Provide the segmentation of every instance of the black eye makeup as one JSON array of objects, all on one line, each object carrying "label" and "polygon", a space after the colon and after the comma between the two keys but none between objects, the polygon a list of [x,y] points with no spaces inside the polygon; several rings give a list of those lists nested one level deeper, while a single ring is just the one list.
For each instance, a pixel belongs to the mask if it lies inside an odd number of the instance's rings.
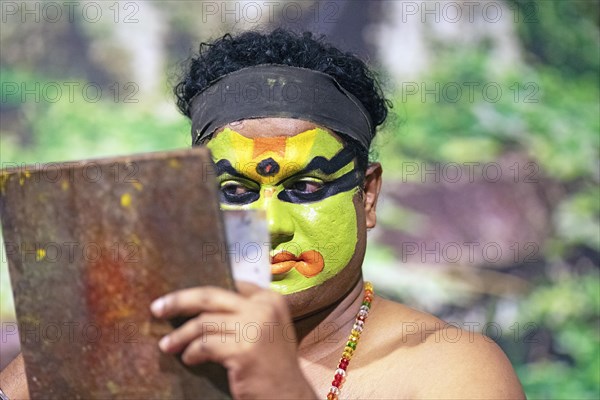
[{"label": "black eye makeup", "polygon": [[[306,167],[281,181],[273,184],[274,186],[282,185],[284,189],[279,191],[277,198],[282,201],[293,203],[308,203],[322,200],[338,193],[350,190],[360,185],[361,179],[361,173],[355,169],[341,176],[334,179],[326,177],[336,173],[353,161],[355,155],[350,148],[345,147],[329,160],[321,156],[314,157]],[[216,164],[218,176],[222,179],[220,187],[221,203],[235,205],[246,205],[258,200],[260,196],[260,184],[246,177],[232,166],[229,160],[221,159]],[[256,173],[264,172],[263,176],[271,175],[274,170],[279,171],[280,166],[272,159],[267,159],[258,164],[262,169]]]},{"label": "black eye makeup", "polygon": [[314,193],[322,189],[326,184],[323,180],[314,178],[304,177],[306,178],[295,178],[292,182],[288,182],[284,183],[285,190],[287,190],[299,193],[304,194]]},{"label": "black eye makeup", "polygon": [[225,204],[240,205],[249,204],[259,199],[260,193],[258,186],[237,180],[224,180],[220,186],[220,201]]},{"label": "black eye makeup", "polygon": [[278,199],[292,203],[306,203],[319,201],[336,194],[350,190],[358,186],[360,179],[360,175],[355,169],[338,178],[330,181],[323,181],[318,184],[306,183],[301,180],[286,188],[277,195]]}]

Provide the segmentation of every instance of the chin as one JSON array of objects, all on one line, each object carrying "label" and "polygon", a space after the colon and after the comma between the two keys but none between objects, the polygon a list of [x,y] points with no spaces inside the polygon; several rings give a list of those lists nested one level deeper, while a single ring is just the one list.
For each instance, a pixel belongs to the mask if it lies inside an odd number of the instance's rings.
[{"label": "chin", "polygon": [[359,269],[352,272],[352,268],[345,268],[336,276],[320,284],[295,293],[285,294],[284,297],[288,305],[293,320],[301,319],[308,316],[325,309],[336,305],[351,291],[362,277],[362,271]]},{"label": "chin", "polygon": [[[312,286],[297,292],[286,294],[282,293],[288,305],[292,318],[295,320],[304,318],[329,307],[337,305],[356,285],[362,278],[362,263],[364,258],[366,246],[364,234],[357,244],[357,249],[347,266],[335,275],[318,285]],[[276,286],[272,288],[277,291]]]}]

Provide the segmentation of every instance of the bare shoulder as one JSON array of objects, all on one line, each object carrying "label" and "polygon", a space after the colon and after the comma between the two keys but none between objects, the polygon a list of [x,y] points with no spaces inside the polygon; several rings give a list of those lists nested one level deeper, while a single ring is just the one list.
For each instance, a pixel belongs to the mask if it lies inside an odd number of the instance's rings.
[{"label": "bare shoulder", "polygon": [[494,341],[471,330],[463,330],[455,324],[449,324],[429,314],[418,311],[401,304],[378,298],[374,303],[368,326],[364,333],[365,347],[371,347],[369,360],[365,355],[365,362],[370,365],[366,369],[376,368],[380,371],[388,371],[389,377],[399,384],[392,387],[396,392],[384,393],[382,397],[396,397],[454,399],[518,399],[525,398],[521,385],[507,357]]}]

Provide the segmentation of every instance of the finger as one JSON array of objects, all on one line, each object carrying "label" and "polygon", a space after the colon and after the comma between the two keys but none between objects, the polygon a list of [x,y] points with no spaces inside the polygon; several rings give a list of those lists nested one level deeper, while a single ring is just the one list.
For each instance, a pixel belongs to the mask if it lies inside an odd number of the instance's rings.
[{"label": "finger", "polygon": [[187,365],[193,365],[210,361],[223,364],[225,360],[235,354],[237,347],[226,341],[223,341],[220,335],[208,335],[196,339],[190,343],[182,354],[181,357],[182,362]]},{"label": "finger", "polygon": [[240,295],[225,289],[214,287],[196,287],[185,289],[170,293],[157,299],[151,304],[150,308],[154,316],[160,318],[168,318],[176,316],[192,316],[204,311],[223,312],[232,312],[238,309],[240,303],[243,299]]},{"label": "finger", "polygon": [[[177,353],[182,351],[190,342],[199,337],[205,335],[217,334],[220,332],[221,326],[227,326],[228,319],[222,314],[210,314],[210,318],[207,316],[199,316],[188,321],[180,327],[162,338],[159,343],[159,346],[163,352],[170,353]],[[215,321],[220,321],[222,325],[220,325]]]}]

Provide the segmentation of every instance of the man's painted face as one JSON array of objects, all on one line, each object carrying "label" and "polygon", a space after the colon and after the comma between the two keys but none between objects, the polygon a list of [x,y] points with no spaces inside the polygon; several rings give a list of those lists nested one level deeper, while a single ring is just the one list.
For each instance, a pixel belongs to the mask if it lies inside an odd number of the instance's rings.
[{"label": "man's painted face", "polygon": [[273,289],[283,294],[295,293],[320,284],[338,274],[351,260],[357,244],[357,214],[353,198],[358,192],[361,178],[355,167],[354,155],[349,147],[345,147],[339,139],[327,131],[317,128],[291,136],[265,137],[248,138],[227,127],[208,143],[216,165],[223,209],[266,209],[271,236],[272,284]]}]

